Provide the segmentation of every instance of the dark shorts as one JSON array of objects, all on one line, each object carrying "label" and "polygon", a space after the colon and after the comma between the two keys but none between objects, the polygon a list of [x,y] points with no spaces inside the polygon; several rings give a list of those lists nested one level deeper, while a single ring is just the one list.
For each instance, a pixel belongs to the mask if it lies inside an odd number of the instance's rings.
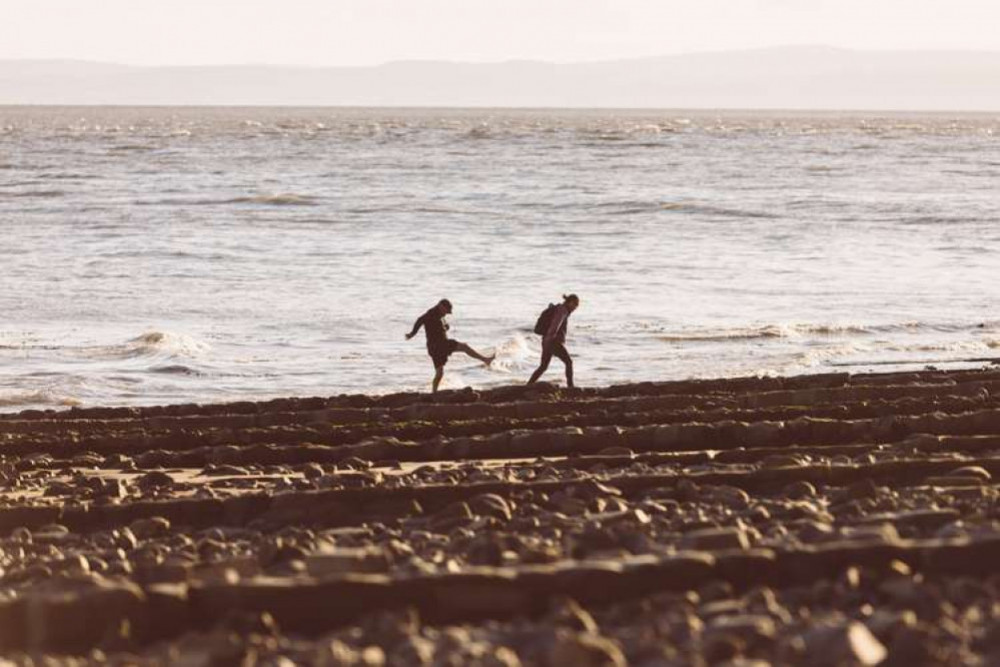
[{"label": "dark shorts", "polygon": [[460,344],[457,340],[447,339],[445,341],[432,345],[428,345],[428,353],[432,359],[435,367],[441,367],[446,364],[450,355],[455,352]]}]

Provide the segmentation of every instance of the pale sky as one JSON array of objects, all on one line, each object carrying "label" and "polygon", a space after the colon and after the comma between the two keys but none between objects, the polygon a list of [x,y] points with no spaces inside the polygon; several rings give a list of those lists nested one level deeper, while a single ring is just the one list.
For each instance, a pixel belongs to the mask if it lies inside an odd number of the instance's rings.
[{"label": "pale sky", "polygon": [[243,64],[370,65],[394,60],[435,59],[477,62],[528,59],[564,62],[760,47],[811,44],[863,49],[959,49],[1000,51],[1000,0],[0,0],[0,59],[64,58],[147,65]]}]

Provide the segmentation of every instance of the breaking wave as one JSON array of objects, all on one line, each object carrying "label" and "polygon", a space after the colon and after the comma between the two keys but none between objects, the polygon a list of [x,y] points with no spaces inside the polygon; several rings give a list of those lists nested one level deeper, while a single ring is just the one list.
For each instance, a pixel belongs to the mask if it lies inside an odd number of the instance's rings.
[{"label": "breaking wave", "polygon": [[209,345],[189,335],[169,332],[150,331],[118,345],[85,347],[80,349],[81,356],[88,358],[119,359],[154,358],[160,359],[195,358],[203,355],[211,349]]},{"label": "breaking wave", "polygon": [[[962,322],[931,322],[909,321],[904,322],[872,324],[856,323],[795,323],[751,325],[740,327],[695,327],[678,330],[671,330],[655,325],[640,323],[628,328],[651,334],[663,342],[700,342],[819,337],[870,336],[875,335],[936,333],[942,334],[993,332],[997,325],[991,321],[978,323]],[[898,349],[913,350],[923,349],[939,351],[947,350],[951,343],[922,343],[911,345],[901,342]],[[1000,345],[1000,341],[990,339],[961,344],[973,347],[993,347]]]},{"label": "breaking wave", "polygon": [[11,391],[0,390],[0,407],[21,407],[36,406],[69,407],[81,405],[81,401],[69,396],[61,396],[47,390]]},{"label": "breaking wave", "polygon": [[745,340],[790,338],[806,336],[826,336],[865,335],[887,330],[904,330],[916,325],[905,324],[882,326],[851,324],[799,324],[773,324],[732,328],[712,329],[708,328],[687,330],[679,332],[656,333],[656,338],[668,342],[703,342]]}]

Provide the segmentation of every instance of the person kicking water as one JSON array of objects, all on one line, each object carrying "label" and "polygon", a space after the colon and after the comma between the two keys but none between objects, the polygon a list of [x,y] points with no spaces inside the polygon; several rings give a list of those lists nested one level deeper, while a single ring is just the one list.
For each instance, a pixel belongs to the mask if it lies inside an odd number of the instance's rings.
[{"label": "person kicking water", "polygon": [[553,356],[557,357],[564,363],[568,388],[574,388],[573,371],[573,362],[565,346],[569,316],[579,307],[579,298],[574,294],[563,296],[563,303],[558,305],[550,305],[540,316],[535,327],[535,333],[542,335],[542,354],[540,364],[526,384],[532,385],[545,373]]},{"label": "person kicking water", "polygon": [[451,314],[453,309],[450,300],[443,299],[416,320],[411,331],[406,334],[406,339],[410,340],[416,335],[420,328],[424,328],[428,353],[434,363],[435,373],[432,385],[432,392],[436,393],[443,377],[444,367],[452,353],[459,351],[482,362],[489,366],[496,356],[487,357],[477,352],[467,344],[448,338],[447,333],[449,326],[444,320],[447,315]]}]

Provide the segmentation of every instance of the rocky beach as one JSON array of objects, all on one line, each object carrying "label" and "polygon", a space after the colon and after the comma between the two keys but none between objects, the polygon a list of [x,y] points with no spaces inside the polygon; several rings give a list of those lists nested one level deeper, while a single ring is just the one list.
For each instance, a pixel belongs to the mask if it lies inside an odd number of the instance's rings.
[{"label": "rocky beach", "polygon": [[984,369],[661,382],[569,390],[550,385],[373,396],[357,395],[218,404],[24,411],[0,416],[0,653],[15,664],[36,665],[56,656],[80,664],[287,665],[843,665],[1000,664],[1000,524],[994,475],[1000,474],[1000,369]]}]

